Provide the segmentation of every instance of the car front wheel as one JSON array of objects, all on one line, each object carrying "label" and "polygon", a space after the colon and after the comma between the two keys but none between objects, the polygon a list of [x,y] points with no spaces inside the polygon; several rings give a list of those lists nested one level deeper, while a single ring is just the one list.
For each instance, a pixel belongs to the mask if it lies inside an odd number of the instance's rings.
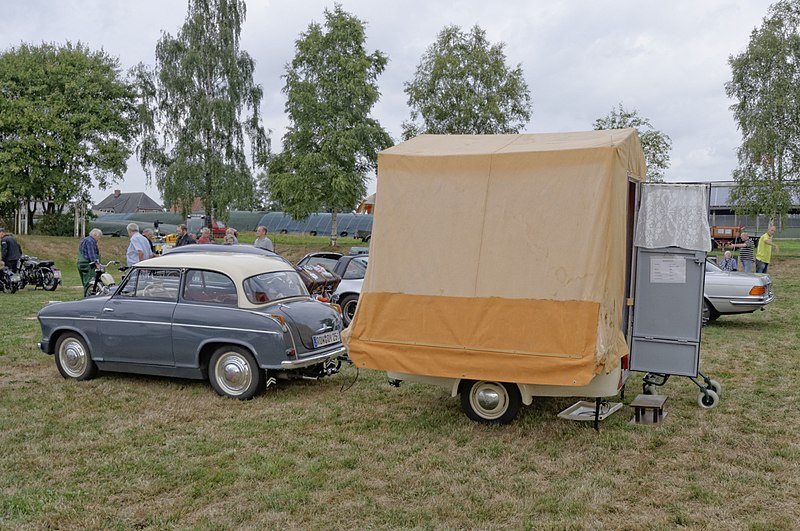
[{"label": "car front wheel", "polygon": [[252,399],[264,386],[264,377],[253,356],[250,352],[240,347],[232,346],[225,346],[216,350],[211,358],[209,368],[209,379],[212,386],[219,395],[242,400]]},{"label": "car front wheel", "polygon": [[59,337],[56,345],[55,360],[59,372],[65,379],[86,380],[93,378],[97,372],[97,367],[91,358],[89,350],[85,342],[79,335],[72,333],[67,333]]},{"label": "car front wheel", "polygon": [[462,408],[467,417],[474,421],[486,424],[495,424],[500,425],[509,423],[517,417],[522,405],[521,395],[518,386],[514,384],[488,381],[477,381],[467,380],[461,383],[461,402]]}]

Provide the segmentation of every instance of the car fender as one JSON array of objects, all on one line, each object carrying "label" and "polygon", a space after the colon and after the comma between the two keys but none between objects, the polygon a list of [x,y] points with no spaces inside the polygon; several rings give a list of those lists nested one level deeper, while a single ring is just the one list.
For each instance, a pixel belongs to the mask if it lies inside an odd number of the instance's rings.
[{"label": "car fender", "polygon": [[84,331],[73,325],[64,325],[55,327],[51,330],[47,340],[47,349],[46,353],[52,355],[55,353],[55,346],[59,337],[65,333],[72,332],[80,336],[87,346],[92,357],[92,359],[96,359],[92,342]]}]

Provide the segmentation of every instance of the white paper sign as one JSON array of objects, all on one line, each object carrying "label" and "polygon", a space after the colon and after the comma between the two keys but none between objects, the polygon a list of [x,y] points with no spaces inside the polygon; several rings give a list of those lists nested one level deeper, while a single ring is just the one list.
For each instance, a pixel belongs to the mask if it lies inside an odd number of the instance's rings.
[{"label": "white paper sign", "polygon": [[658,256],[650,256],[650,283],[686,283],[686,258],[678,258]]}]

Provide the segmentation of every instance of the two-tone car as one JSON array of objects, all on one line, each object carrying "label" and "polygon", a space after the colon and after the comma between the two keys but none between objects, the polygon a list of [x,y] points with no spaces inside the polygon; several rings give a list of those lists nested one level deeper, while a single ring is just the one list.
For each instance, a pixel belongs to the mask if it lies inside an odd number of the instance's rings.
[{"label": "two-tone car", "polygon": [[762,310],[774,300],[771,277],[766,274],[724,271],[711,260],[707,260],[705,268],[705,284],[703,314],[703,324],[715,320],[721,315],[750,313],[758,310]]},{"label": "two-tone car", "polygon": [[282,258],[246,254],[212,253],[174,253],[143,261],[134,266],[112,295],[48,304],[37,314],[42,330],[41,351],[54,356],[58,370],[64,378],[82,380],[94,377],[98,370],[147,374],[209,380],[217,394],[245,400],[282,378],[316,378],[337,372],[340,362],[347,354],[340,337],[343,324],[340,307],[312,299],[295,269]]}]

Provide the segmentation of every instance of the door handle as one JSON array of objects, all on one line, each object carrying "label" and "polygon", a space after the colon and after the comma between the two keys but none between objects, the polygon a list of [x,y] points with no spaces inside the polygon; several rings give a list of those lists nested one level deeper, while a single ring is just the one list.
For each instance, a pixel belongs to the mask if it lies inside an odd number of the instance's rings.
[{"label": "door handle", "polygon": [[114,312],[114,309],[112,308],[105,308],[104,307],[103,312]]}]

